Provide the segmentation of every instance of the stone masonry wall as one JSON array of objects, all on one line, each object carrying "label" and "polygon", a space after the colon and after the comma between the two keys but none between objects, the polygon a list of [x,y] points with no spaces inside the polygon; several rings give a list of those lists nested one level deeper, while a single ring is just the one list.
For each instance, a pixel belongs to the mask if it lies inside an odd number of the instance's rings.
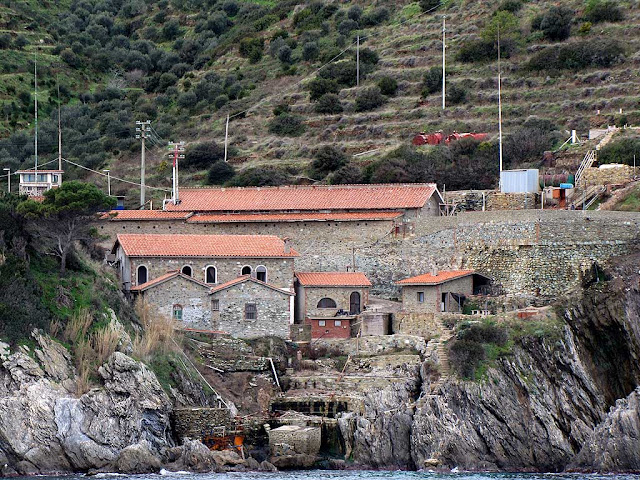
[{"label": "stone masonry wall", "polygon": [[583,180],[588,185],[594,185],[617,184],[625,183],[631,180],[634,174],[632,166],[624,165],[606,165],[599,168],[589,168],[584,171]]},{"label": "stone masonry wall", "polygon": [[429,339],[442,329],[442,325],[433,312],[429,313],[403,312],[398,312],[393,315],[392,322],[392,333],[396,334],[399,333],[410,335],[418,335]]},{"label": "stone masonry wall", "polygon": [[[214,324],[214,329],[224,331],[238,338],[250,338],[273,335],[285,338],[289,338],[290,310],[290,300],[291,296],[286,294],[253,282],[248,281],[211,294],[211,298],[219,300],[219,313],[217,324]],[[252,320],[245,319],[245,303],[255,303],[257,310],[257,318]]]},{"label": "stone masonry wall", "polygon": [[173,419],[176,436],[180,439],[188,438],[193,439],[200,439],[204,436],[210,434],[215,427],[225,427],[225,431],[233,427],[229,410],[225,408],[182,408],[173,410]]},{"label": "stone masonry wall", "polygon": [[206,281],[205,270],[207,266],[216,266],[218,285],[239,277],[244,266],[251,266],[253,272],[260,265],[267,267],[267,282],[281,288],[289,288],[293,286],[293,277],[294,259],[252,258],[131,258],[132,285],[136,285],[136,273],[138,265],[145,265],[148,270],[148,280],[152,280],[171,270],[181,270],[183,266],[187,265],[191,266],[194,278],[202,282]]},{"label": "stone masonry wall", "polygon": [[[402,286],[402,296],[403,310],[414,312],[441,312],[441,294],[449,292],[463,294],[467,296],[473,294],[473,280],[472,276],[465,277],[449,281],[441,285],[429,286]],[[418,302],[418,292],[424,292],[424,302]]]},{"label": "stone masonry wall", "polygon": [[188,328],[198,328],[209,329],[211,326],[211,305],[208,292],[208,288],[180,277],[176,277],[141,293],[146,303],[155,307],[161,315],[172,318],[173,312],[173,306],[177,304],[181,305],[183,309],[183,314],[181,326]]},{"label": "stone masonry wall", "polygon": [[[344,311],[349,312],[350,308],[350,296],[352,292],[358,292],[360,296],[361,311],[368,302],[368,289],[359,287],[304,287],[304,294],[305,304],[303,307],[308,316],[313,316],[334,317],[340,308]],[[318,302],[323,298],[332,298],[336,303],[336,308],[317,308]]]}]

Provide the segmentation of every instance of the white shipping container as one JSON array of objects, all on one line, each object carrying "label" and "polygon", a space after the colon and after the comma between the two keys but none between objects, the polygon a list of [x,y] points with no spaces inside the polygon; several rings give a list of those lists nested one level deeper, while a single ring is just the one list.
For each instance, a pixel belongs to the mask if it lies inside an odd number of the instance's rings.
[{"label": "white shipping container", "polygon": [[520,169],[518,170],[503,170],[501,173],[501,193],[536,193],[540,191],[539,182],[539,169]]}]

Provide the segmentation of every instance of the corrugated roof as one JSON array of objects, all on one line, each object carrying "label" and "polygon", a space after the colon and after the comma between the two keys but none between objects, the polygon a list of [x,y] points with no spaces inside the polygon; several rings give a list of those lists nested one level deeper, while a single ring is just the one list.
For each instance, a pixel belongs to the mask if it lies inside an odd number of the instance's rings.
[{"label": "corrugated roof", "polygon": [[269,288],[288,295],[295,295],[294,293],[284,289],[275,286],[261,281],[251,277],[250,275],[245,275],[211,288],[210,293],[212,294],[239,284],[244,283],[249,281]]},{"label": "corrugated roof", "polygon": [[194,278],[184,274],[177,270],[172,270],[161,276],[140,285],[134,286],[129,289],[132,291],[143,291],[153,287],[161,284],[173,278],[177,277],[181,277],[189,281],[196,283],[204,287],[208,287],[210,286]]},{"label": "corrugated roof", "polygon": [[[314,221],[360,221],[389,220],[397,218],[404,214],[398,211],[392,212],[346,212],[324,213],[284,213],[262,214],[198,214],[191,216],[187,219],[187,223],[217,223],[240,222],[291,222]],[[175,214],[181,212],[166,212],[170,214]]]},{"label": "corrugated roof", "polygon": [[360,272],[295,272],[295,275],[298,279],[301,285],[306,286],[325,286],[329,287],[352,286],[356,286],[371,287],[371,283],[364,273]]},{"label": "corrugated roof", "polygon": [[285,253],[284,241],[277,236],[265,235],[196,235],[164,234],[119,234],[113,249],[114,254],[117,244],[121,245],[127,255],[135,257],[249,257],[260,258],[271,257],[275,258],[294,257],[300,255],[291,248],[289,253]]},{"label": "corrugated roof", "polygon": [[99,218],[114,221],[125,221],[148,220],[167,220],[186,219],[193,213],[189,212],[174,212],[159,210],[114,210],[105,213]]},{"label": "corrugated roof", "polygon": [[[39,173],[64,173],[64,171],[62,170],[44,170],[38,169],[37,172]],[[26,170],[19,170],[13,173],[19,173],[17,174],[24,173],[36,173],[35,169],[30,169]]]},{"label": "corrugated roof", "polygon": [[282,211],[339,210],[392,210],[423,207],[436,191],[436,184],[375,184],[373,185],[336,185],[302,186],[258,187],[188,189],[181,190],[181,202],[177,205],[167,204],[167,209],[173,211],[226,212],[243,212],[250,211],[259,212]]},{"label": "corrugated roof", "polygon": [[441,284],[448,281],[464,277],[474,273],[474,270],[453,270],[451,271],[440,271],[435,275],[428,273],[412,277],[396,282],[399,285],[434,285]]}]

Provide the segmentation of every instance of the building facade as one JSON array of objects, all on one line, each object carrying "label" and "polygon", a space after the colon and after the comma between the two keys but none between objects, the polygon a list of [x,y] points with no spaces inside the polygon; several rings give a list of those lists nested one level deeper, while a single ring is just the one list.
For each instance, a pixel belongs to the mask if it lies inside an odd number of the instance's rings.
[{"label": "building facade", "polygon": [[15,172],[15,173],[19,174],[19,194],[34,197],[39,197],[43,196],[45,192],[53,188],[59,188],[62,184],[62,176],[64,172],[61,170],[23,170]]},{"label": "building facade", "polygon": [[461,312],[464,298],[473,294],[475,272],[471,270],[457,270],[455,271],[443,271],[420,275],[402,280],[396,283],[402,288],[402,299],[403,311],[419,313],[452,312]]}]

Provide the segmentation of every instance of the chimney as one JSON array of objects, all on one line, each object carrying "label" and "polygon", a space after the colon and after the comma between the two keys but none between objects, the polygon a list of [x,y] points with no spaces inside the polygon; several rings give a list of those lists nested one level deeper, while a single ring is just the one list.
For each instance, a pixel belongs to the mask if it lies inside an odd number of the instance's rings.
[{"label": "chimney", "polygon": [[284,246],[284,253],[286,254],[290,254],[291,252],[291,242],[289,237],[285,237],[283,238]]},{"label": "chimney", "polygon": [[433,267],[432,265],[431,274],[432,276],[436,276],[438,275],[438,271],[435,265]]}]

